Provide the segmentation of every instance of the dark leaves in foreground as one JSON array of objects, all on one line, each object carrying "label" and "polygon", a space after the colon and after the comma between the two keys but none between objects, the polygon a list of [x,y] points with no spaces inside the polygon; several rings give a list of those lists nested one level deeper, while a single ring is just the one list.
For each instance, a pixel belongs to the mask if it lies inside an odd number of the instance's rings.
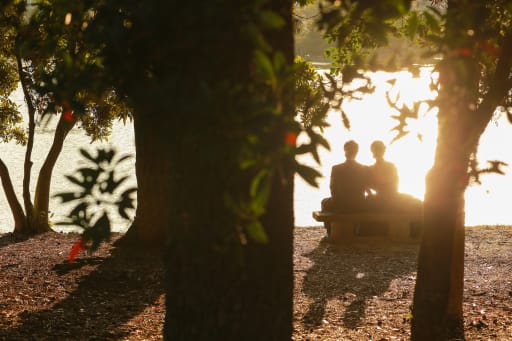
[{"label": "dark leaves in foreground", "polygon": [[95,251],[102,241],[109,240],[111,232],[111,212],[116,211],[120,217],[126,220],[130,220],[130,212],[135,209],[135,195],[137,190],[133,187],[122,188],[130,176],[126,175],[118,176],[122,164],[132,157],[127,155],[118,158],[115,149],[98,149],[95,156],[84,149],[79,149],[87,166],[77,169],[74,175],[66,175],[67,179],[76,187],[76,191],[59,193],[53,197],[60,198],[62,203],[74,204],[68,214],[67,219],[56,224],[61,225],[70,225],[79,227],[82,231],[82,237],[72,246],[68,261],[73,262],[78,253],[83,250]]}]

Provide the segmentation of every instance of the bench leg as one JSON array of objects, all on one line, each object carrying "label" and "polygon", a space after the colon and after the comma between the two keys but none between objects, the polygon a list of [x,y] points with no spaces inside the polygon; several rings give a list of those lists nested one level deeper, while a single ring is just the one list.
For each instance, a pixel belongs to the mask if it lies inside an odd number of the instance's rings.
[{"label": "bench leg", "polygon": [[324,227],[326,230],[326,235],[329,239],[330,235],[331,227],[331,223],[329,222],[324,222]]},{"label": "bench leg", "polygon": [[331,222],[329,240],[334,243],[346,243],[352,241],[354,238],[354,224],[351,222]]},{"label": "bench leg", "polygon": [[409,241],[411,240],[410,233],[410,224],[409,220],[403,219],[396,219],[398,220],[394,220],[390,223],[392,228],[390,230],[391,238],[393,241],[402,242]]}]

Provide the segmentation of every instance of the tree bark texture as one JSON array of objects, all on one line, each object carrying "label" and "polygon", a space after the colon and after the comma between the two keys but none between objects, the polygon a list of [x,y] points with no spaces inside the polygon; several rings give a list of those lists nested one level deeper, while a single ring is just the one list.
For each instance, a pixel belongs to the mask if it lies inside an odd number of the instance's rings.
[{"label": "tree bark texture", "polygon": [[[254,175],[241,172],[238,156],[240,136],[248,136],[254,127],[241,124],[245,115],[250,116],[251,107],[233,109],[252,85],[250,71],[252,53],[238,34],[242,29],[240,18],[249,15],[248,5],[230,6],[224,3],[217,17],[205,12],[207,18],[195,29],[199,32],[215,29],[214,40],[209,42],[203,51],[196,51],[196,59],[180,65],[182,71],[178,71],[179,78],[174,82],[184,87],[174,92],[175,108],[167,139],[170,163],[169,189],[172,195],[168,209],[170,222],[168,236],[169,243],[165,254],[166,268],[166,316],[163,337],[168,340],[290,340],[292,335],[293,259],[293,174],[291,162],[283,162],[283,167],[273,176],[270,196],[261,222],[268,238],[268,243],[258,243],[247,236],[239,217],[227,203],[226,192],[235,198],[246,198]],[[285,51],[287,62],[291,64],[293,57],[293,42],[291,26],[291,1],[274,1],[272,5],[281,9],[288,24],[271,44]],[[264,118],[272,129],[257,138],[274,143],[266,156],[284,148],[284,129],[279,117],[272,114]],[[222,88],[226,80],[242,90],[239,97],[231,94],[232,88]],[[292,104],[286,104],[281,114],[293,119]],[[204,41],[199,35],[185,38],[189,46],[196,46],[193,41]],[[220,21],[212,25],[212,18]],[[226,45],[232,49],[226,54]],[[225,90],[216,92],[217,86]],[[208,58],[209,53],[217,58]],[[191,96],[188,101],[182,97]]]},{"label": "tree bark texture", "polygon": [[[166,305],[165,340],[290,340],[292,330],[292,238],[293,220],[292,207],[293,179],[288,171],[286,181],[276,176],[263,224],[269,240],[267,244],[258,244],[249,239],[245,245],[240,242],[236,216],[226,208],[223,193],[227,187],[241,185],[231,182],[237,170],[225,163],[207,162],[208,156],[198,151],[198,146],[191,148],[176,141],[175,155],[182,155],[174,164],[182,165],[173,167],[172,191],[177,196],[171,208],[172,224],[169,233],[170,244],[166,253]],[[222,147],[215,151],[208,147],[212,157],[222,159]]]},{"label": "tree bark texture", "polygon": [[464,265],[464,190],[458,184],[466,180],[464,175],[447,169],[459,166],[448,162],[439,162],[443,167],[435,166],[430,172],[427,179],[427,191],[424,204],[424,232],[418,262],[418,272],[414,297],[412,328],[412,340],[448,340],[452,338],[458,339],[463,338],[463,321],[462,308]]},{"label": "tree bark texture", "polygon": [[[414,296],[411,340],[415,341],[464,339],[462,302],[463,298],[464,256],[464,194],[469,178],[468,169],[471,154],[476,152],[480,135],[481,123],[476,117],[479,69],[473,60],[464,56],[451,55],[440,63],[439,68],[440,89],[437,101],[439,106],[438,123],[438,138],[434,165],[427,176],[424,206],[424,232],[418,262],[418,274]],[[448,35],[456,36],[459,28],[448,25]]]},{"label": "tree bark texture", "polygon": [[49,231],[50,229],[48,218],[49,212],[49,201],[51,180],[53,169],[62,150],[65,138],[76,122],[76,118],[74,118],[70,121],[67,121],[61,113],[55,132],[53,141],[49,151],[39,173],[36,185],[32,215],[32,220],[30,225],[31,233],[39,233]]},{"label": "tree bark texture", "polygon": [[21,56],[17,55],[16,57],[19,77],[27,107],[29,121],[28,124],[28,137],[25,155],[24,165],[23,188],[23,198],[24,206],[27,217],[27,221],[32,221],[33,204],[31,199],[30,188],[31,172],[33,163],[31,159],[33,149],[35,130],[35,109],[29,91],[25,71],[24,72]]},{"label": "tree bark texture", "polygon": [[13,215],[14,223],[14,233],[25,233],[26,229],[27,223],[23,209],[15,193],[8,169],[4,162],[0,158],[0,178],[6,197],[8,203],[10,208]]},{"label": "tree bark texture", "polygon": [[136,113],[134,120],[136,155],[137,201],[136,215],[133,222],[119,244],[130,247],[138,246],[142,248],[153,247],[162,248],[166,243],[169,217],[170,192],[167,179],[171,171],[171,167],[168,156],[167,139],[170,132],[165,122],[165,117],[155,117],[150,106],[136,107]]}]

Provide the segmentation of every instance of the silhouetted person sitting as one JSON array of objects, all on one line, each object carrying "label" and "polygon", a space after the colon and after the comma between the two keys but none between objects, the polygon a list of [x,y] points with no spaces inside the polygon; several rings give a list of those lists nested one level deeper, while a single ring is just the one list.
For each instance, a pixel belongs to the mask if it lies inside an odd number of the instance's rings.
[{"label": "silhouetted person sitting", "polygon": [[[330,187],[331,197],[322,200],[321,207],[323,211],[341,213],[348,213],[365,211],[365,192],[368,182],[368,167],[358,163],[355,159],[359,149],[358,145],[355,141],[351,140],[344,144],[344,149],[346,160],[345,162],[332,167],[330,181]],[[329,223],[325,223],[328,235],[330,232],[330,227]]]},{"label": "silhouetted person sitting", "polygon": [[384,155],[386,150],[386,146],[382,141],[376,140],[371,145],[371,151],[375,161],[373,165],[369,167],[369,186],[375,193],[369,197],[370,202],[369,205],[371,210],[376,210],[378,211],[391,209],[398,193],[398,186],[399,180],[397,168],[394,164],[384,159]]},{"label": "silhouetted person sitting", "polygon": [[384,155],[386,151],[386,146],[382,141],[376,140],[371,145],[371,151],[375,159],[375,163],[369,167],[369,187],[375,192],[368,197],[368,205],[369,211],[375,211],[380,212],[384,211],[410,213],[421,213],[422,202],[406,194],[400,193],[398,191],[399,178],[396,166],[392,163],[384,159]]}]

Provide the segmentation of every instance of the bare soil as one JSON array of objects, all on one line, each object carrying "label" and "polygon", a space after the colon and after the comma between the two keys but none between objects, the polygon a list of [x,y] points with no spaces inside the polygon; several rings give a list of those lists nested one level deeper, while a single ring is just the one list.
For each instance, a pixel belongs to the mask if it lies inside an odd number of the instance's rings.
[{"label": "bare soil", "polygon": [[[73,264],[68,263],[69,250],[79,236],[72,234],[48,233],[26,240],[16,240],[10,233],[0,237],[0,340],[160,340],[165,311],[162,263],[157,255],[120,254],[108,243],[91,255],[81,254]],[[410,333],[410,308],[413,293],[418,244],[393,244],[378,242],[363,242],[350,246],[338,246],[327,243],[323,238],[324,232],[322,227],[296,228],[295,247],[294,340],[408,340]],[[464,311],[467,340],[512,340],[512,226],[467,228]]]}]

